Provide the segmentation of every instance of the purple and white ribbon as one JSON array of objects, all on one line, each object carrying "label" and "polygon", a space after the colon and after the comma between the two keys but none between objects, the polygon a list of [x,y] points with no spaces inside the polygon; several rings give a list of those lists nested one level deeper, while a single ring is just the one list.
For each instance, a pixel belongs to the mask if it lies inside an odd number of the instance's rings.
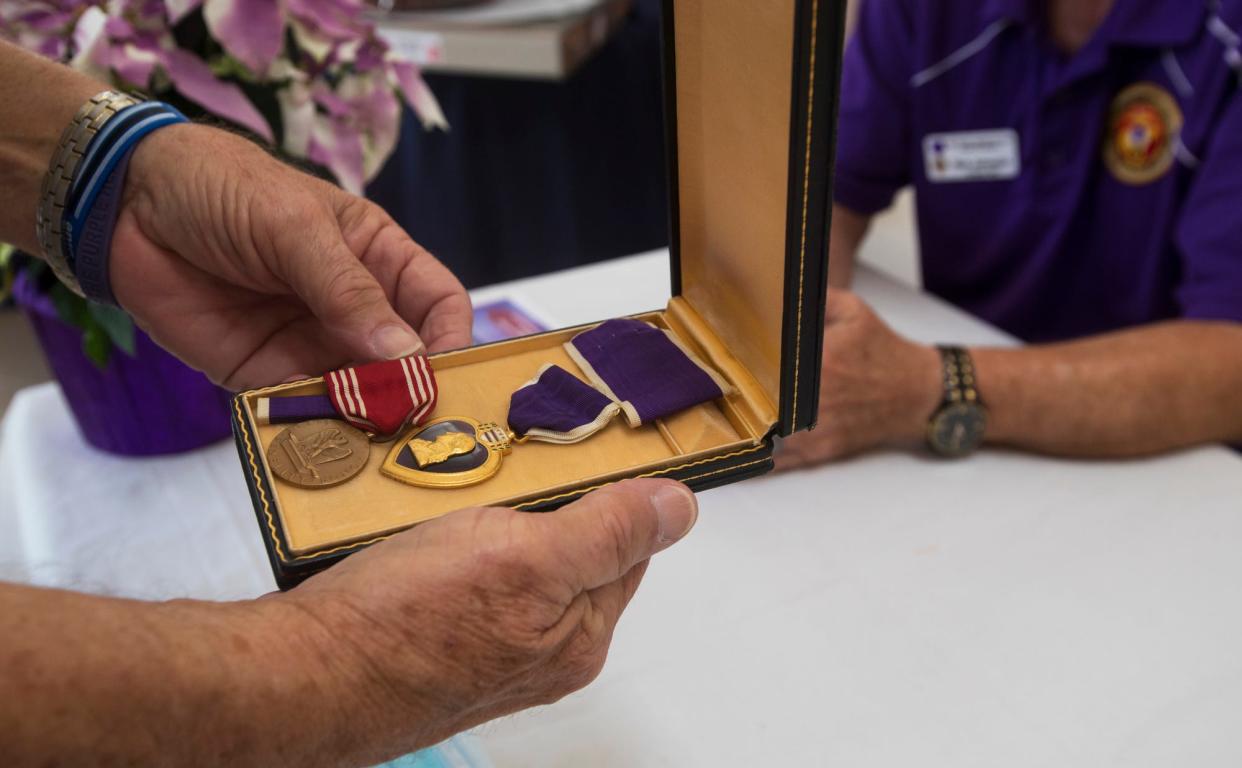
[{"label": "purple and white ribbon", "polygon": [[732,393],[733,389],[720,374],[701,361],[669,332],[644,322],[629,319],[611,320],[582,333],[563,346],[590,383],[586,383],[555,365],[544,366],[536,377],[512,394],[508,424],[517,436],[541,441],[566,444],[580,442],[608,425],[621,412],[633,428]]}]

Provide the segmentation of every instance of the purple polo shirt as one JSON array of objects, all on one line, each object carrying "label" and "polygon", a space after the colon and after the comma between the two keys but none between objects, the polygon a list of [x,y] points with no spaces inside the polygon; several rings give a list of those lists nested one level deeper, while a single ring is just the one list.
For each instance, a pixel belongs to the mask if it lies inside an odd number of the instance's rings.
[{"label": "purple polo shirt", "polygon": [[[1063,339],[1172,318],[1242,320],[1242,0],[1119,0],[1091,42],[1070,58],[1056,51],[1045,33],[1040,1],[1018,0],[863,0],[857,31],[847,49],[843,79],[835,199],[844,207],[869,215],[889,206],[898,188],[915,185],[925,288],[1030,342]],[[1138,83],[1162,105],[1176,104],[1176,110],[1125,109],[1120,123],[1111,109],[1124,90]],[[1108,143],[1137,151],[1138,178],[1122,179],[1105,158]],[[1181,128],[1163,144],[1151,142],[1150,132],[1175,127],[1175,112],[1181,112]],[[957,152],[967,165],[945,165],[945,152]],[[1164,145],[1169,156],[1143,151]]]}]

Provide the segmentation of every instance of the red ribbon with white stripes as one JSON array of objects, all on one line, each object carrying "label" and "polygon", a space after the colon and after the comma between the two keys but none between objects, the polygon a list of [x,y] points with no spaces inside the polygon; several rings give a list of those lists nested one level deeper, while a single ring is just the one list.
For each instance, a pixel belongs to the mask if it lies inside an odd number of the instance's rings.
[{"label": "red ribbon with white stripes", "polygon": [[435,410],[438,392],[433,371],[425,356],[415,356],[396,360],[371,363],[330,372],[325,377],[329,397],[339,415],[353,426],[376,435],[378,439],[389,438],[409,426],[422,424]]}]

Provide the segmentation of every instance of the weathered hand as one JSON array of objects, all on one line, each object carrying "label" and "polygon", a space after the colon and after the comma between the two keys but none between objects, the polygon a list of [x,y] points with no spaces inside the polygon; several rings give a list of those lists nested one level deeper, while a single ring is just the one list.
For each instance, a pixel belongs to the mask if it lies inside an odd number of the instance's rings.
[{"label": "weathered hand", "polygon": [[824,366],[821,379],[818,427],[784,441],[775,459],[778,471],[838,459],[889,442],[920,439],[941,395],[940,364],[937,351],[903,339],[888,328],[864,302],[848,291],[831,289],[827,305],[824,345]]},{"label": "weathered hand", "polygon": [[298,605],[318,626],[313,631],[328,640],[319,657],[332,658],[342,677],[359,747],[370,745],[377,752],[365,756],[373,762],[438,741],[465,728],[530,706],[549,703],[588,684],[600,672],[618,618],[637,589],[650,557],[686,535],[698,516],[695,498],[687,488],[671,481],[634,480],[601,489],[555,512],[534,514],[496,508],[462,510],[418,527],[352,557],[276,600]]},{"label": "weathered hand", "polygon": [[177,125],[157,131],[140,144],[132,159],[112,246],[111,278],[117,300],[157,342],[228,388],[268,385],[298,374],[313,375],[349,362],[400,357],[425,349],[433,352],[469,345],[471,318],[470,302],[459,282],[375,205],[285,165],[254,144],[224,131],[198,125]]}]

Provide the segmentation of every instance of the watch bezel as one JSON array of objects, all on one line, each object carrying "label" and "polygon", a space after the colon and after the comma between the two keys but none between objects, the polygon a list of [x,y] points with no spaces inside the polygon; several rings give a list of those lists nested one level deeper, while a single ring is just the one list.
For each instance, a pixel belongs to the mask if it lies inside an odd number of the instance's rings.
[{"label": "watch bezel", "polygon": [[[940,456],[948,458],[960,458],[974,453],[983,443],[988,421],[988,410],[980,401],[962,400],[943,404],[933,415],[927,424],[926,441],[933,452]],[[979,424],[978,429],[974,430],[969,441],[958,447],[949,446],[938,438],[942,429],[950,419],[957,418],[961,414],[970,414],[969,418]]]}]

